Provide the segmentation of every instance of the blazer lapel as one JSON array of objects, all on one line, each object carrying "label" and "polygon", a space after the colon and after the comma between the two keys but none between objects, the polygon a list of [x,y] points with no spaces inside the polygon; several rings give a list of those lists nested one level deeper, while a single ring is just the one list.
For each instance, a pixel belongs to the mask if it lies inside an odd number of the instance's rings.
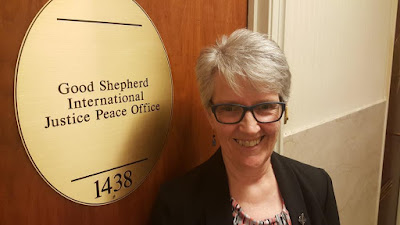
[{"label": "blazer lapel", "polygon": [[[202,198],[204,213],[205,214],[204,219],[201,224],[212,225],[231,225],[233,221],[230,200],[230,195],[228,181],[225,168],[222,157],[221,151],[219,148],[209,162],[206,174],[209,174],[206,178],[204,189],[199,197]],[[274,152],[271,157],[271,161],[280,191],[286,207],[289,212],[292,223],[292,225],[311,225],[309,217],[307,212],[305,203],[300,186],[295,175],[290,167],[281,161],[280,157],[281,156]]]},{"label": "blazer lapel", "polygon": [[282,162],[279,155],[274,152],[271,156],[271,161],[278,185],[286,207],[289,212],[290,217],[293,225],[311,225],[309,217],[307,213],[306,207],[301,188],[299,184],[295,175],[290,167]]},{"label": "blazer lapel", "polygon": [[230,195],[228,181],[225,168],[222,157],[222,154],[219,148],[210,161],[208,168],[206,180],[204,189],[200,197],[203,199],[203,205],[205,216],[205,220],[203,224],[212,225],[232,225],[233,220],[230,201]]}]

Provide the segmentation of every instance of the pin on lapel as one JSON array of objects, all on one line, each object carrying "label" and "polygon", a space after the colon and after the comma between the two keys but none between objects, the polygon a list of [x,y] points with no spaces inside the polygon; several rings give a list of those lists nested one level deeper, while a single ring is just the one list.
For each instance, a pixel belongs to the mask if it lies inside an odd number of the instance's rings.
[{"label": "pin on lapel", "polygon": [[307,221],[304,215],[304,213],[301,213],[301,214],[298,219],[299,223],[302,225],[304,225],[306,222]]}]

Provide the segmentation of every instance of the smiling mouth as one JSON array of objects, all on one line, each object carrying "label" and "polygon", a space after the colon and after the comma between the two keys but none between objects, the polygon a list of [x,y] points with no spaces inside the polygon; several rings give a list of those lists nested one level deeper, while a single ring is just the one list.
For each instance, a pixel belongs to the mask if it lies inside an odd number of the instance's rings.
[{"label": "smiling mouth", "polygon": [[253,140],[247,140],[233,139],[240,145],[246,147],[253,147],[259,144],[264,137],[265,136],[262,136],[257,139]]}]

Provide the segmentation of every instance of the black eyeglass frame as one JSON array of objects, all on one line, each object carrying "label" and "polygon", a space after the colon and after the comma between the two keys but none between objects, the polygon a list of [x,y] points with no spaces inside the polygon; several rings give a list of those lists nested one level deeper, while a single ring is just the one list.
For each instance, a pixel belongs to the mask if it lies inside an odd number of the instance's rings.
[{"label": "black eyeglass frame", "polygon": [[[237,124],[241,122],[245,115],[247,111],[250,111],[252,114],[254,119],[259,123],[264,123],[262,124],[269,123],[273,123],[279,121],[282,117],[285,111],[286,107],[286,103],[282,102],[264,102],[250,106],[246,106],[238,104],[229,104],[225,103],[221,104],[212,104],[211,102],[211,106],[210,106],[215,118],[219,123],[224,124]],[[281,105],[282,109],[281,115],[275,120],[274,121],[266,122],[262,122],[257,119],[253,110],[258,106],[263,105],[266,104],[277,104]],[[216,108],[220,106],[225,106],[223,105],[236,106],[241,107],[243,110],[242,114],[240,118],[237,122],[230,123],[222,122],[217,118],[216,112]]]}]

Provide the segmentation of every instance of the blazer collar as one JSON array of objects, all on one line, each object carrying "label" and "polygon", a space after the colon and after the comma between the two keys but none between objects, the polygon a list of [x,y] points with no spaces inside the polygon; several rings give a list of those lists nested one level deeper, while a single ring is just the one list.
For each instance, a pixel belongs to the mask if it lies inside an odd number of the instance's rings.
[{"label": "blazer collar", "polygon": [[[232,215],[230,199],[230,193],[226,171],[222,156],[221,149],[218,149],[208,162],[208,166],[206,168],[207,180],[200,198],[202,198],[204,208],[205,219],[201,224],[214,225],[231,225],[233,220]],[[298,221],[302,214],[307,221],[306,221],[305,225],[311,225],[307,212],[304,199],[301,190],[301,188],[293,171],[288,165],[282,162],[280,155],[274,152],[271,156],[271,161],[280,191],[286,207],[289,212],[292,223],[292,225],[303,225]]]},{"label": "blazer collar", "polygon": [[293,225],[302,225],[299,219],[303,216],[306,220],[305,225],[311,225],[309,217],[307,212],[305,203],[298,180],[290,166],[287,164],[282,162],[282,156],[274,152],[271,156],[271,161],[275,176],[276,177],[280,192],[283,198],[286,207],[289,212],[290,217]]},{"label": "blazer collar", "polygon": [[198,197],[203,198],[203,205],[205,208],[204,212],[205,216],[205,221],[201,224],[214,225],[232,225],[233,220],[230,201],[230,194],[227,176],[220,147],[215,154],[211,158],[208,162],[207,171],[205,171],[207,175],[207,181],[201,196]]}]

